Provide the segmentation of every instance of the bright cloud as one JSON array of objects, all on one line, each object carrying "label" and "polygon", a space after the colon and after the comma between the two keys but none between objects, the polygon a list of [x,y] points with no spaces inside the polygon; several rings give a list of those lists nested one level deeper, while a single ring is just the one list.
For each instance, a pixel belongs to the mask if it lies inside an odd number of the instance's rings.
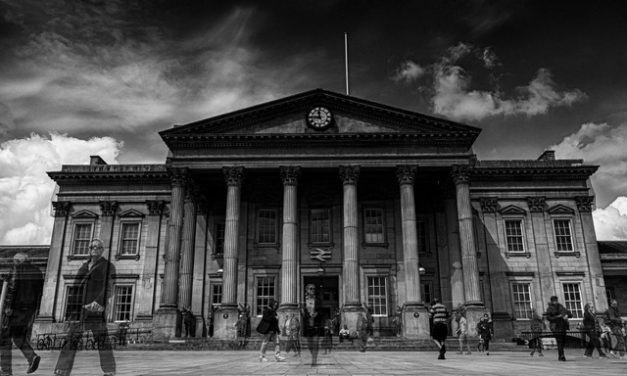
[{"label": "bright cloud", "polygon": [[110,137],[95,138],[83,140],[59,134],[51,134],[49,138],[33,134],[27,138],[11,140],[0,144],[0,244],[49,244],[52,231],[53,221],[51,217],[51,199],[55,189],[55,183],[47,176],[46,172],[60,169],[62,164],[73,164],[88,163],[90,155],[99,155],[109,163],[116,163],[123,144]]},{"label": "bright cloud", "polygon": [[623,196],[618,198],[605,208],[596,209],[593,213],[593,217],[595,225],[597,240],[627,240],[627,197]]},{"label": "bright cloud", "polygon": [[418,64],[410,60],[407,60],[401,64],[392,78],[394,82],[399,82],[410,83],[415,81],[419,78],[425,74],[426,70]]}]

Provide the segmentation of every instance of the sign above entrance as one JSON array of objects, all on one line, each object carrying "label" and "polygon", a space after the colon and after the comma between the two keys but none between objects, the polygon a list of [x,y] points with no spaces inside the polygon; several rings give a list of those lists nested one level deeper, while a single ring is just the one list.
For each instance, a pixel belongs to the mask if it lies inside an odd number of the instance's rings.
[{"label": "sign above entrance", "polygon": [[321,262],[324,262],[331,259],[331,251],[329,250],[325,250],[320,248],[317,248],[310,250],[310,258],[313,260],[317,260]]}]

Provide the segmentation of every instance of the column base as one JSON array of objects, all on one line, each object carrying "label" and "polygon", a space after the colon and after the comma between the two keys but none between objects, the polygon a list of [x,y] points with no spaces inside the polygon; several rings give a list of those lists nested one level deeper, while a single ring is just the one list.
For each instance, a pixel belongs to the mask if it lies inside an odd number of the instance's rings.
[{"label": "column base", "polygon": [[492,315],[493,326],[495,335],[497,334],[500,339],[508,340],[514,337],[514,330],[513,325],[512,318],[510,314],[506,312],[494,312]]},{"label": "column base", "polygon": [[[153,320],[154,324],[153,335],[154,340],[158,342],[165,342],[172,338],[175,338],[177,333],[177,319],[179,315],[176,307],[161,307],[155,314]],[[180,336],[180,329],[179,334]]]},{"label": "column base", "polygon": [[289,303],[287,304],[281,304],[277,311],[278,315],[279,322],[279,326],[281,329],[289,316],[294,315],[294,317],[298,318],[302,325],[302,319],[300,315],[300,310],[297,304],[293,304]]},{"label": "column base", "polygon": [[214,314],[214,338],[224,340],[235,340],[237,337],[237,330],[235,325],[238,319],[238,309],[237,305],[221,305]]},{"label": "column base", "polygon": [[402,309],[402,334],[404,338],[419,339],[426,339],[430,338],[429,317],[427,310],[422,303],[406,303]]},{"label": "column base", "polygon": [[482,316],[486,313],[485,308],[481,303],[476,303],[470,302],[465,305],[466,318],[468,327],[468,336],[477,336],[477,332],[476,327]]},{"label": "column base", "polygon": [[356,304],[345,304],[341,311],[341,327],[346,325],[351,333],[357,330],[357,323],[360,316],[365,313],[365,309],[363,306]]},{"label": "column base", "polygon": [[196,322],[195,323],[195,337],[206,337],[206,327],[204,318],[200,315],[196,315],[195,318]]}]

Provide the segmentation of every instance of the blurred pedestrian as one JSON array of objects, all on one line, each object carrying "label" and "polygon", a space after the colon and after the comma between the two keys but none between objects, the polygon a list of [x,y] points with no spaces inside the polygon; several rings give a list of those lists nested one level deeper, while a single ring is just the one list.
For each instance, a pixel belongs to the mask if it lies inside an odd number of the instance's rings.
[{"label": "blurred pedestrian", "polygon": [[433,322],[433,327],[432,336],[434,341],[438,347],[439,351],[438,360],[445,360],[446,344],[445,342],[448,335],[449,312],[445,306],[436,298],[433,301],[430,311],[430,315]]},{"label": "blurred pedestrian", "polygon": [[278,362],[282,362],[286,359],[280,355],[280,330],[277,315],[278,302],[274,299],[270,298],[267,307],[264,309],[262,318],[257,328],[258,332],[263,335],[263,340],[261,345],[259,358],[260,362],[267,362],[266,353],[267,346],[271,342],[275,342],[275,360]]},{"label": "blurred pedestrian", "polygon": [[189,337],[194,337],[195,335],[194,331],[195,321],[195,316],[192,312],[190,307],[183,307],[182,310],[182,317],[184,328],[184,337],[188,338]]},{"label": "blurred pedestrian", "polygon": [[459,347],[458,354],[462,354],[466,347],[466,355],[470,355],[471,353],[470,347],[468,341],[468,325],[467,320],[465,316],[465,310],[461,309],[456,311],[456,312],[457,332]]},{"label": "blurred pedestrian", "polygon": [[531,351],[530,356],[533,356],[536,351],[538,352],[538,356],[542,357],[544,356],[542,352],[543,348],[542,341],[542,333],[545,328],[544,320],[542,316],[538,314],[536,309],[534,307],[531,312],[532,315],[530,321],[531,338],[530,343]]},{"label": "blurred pedestrian", "polygon": [[599,358],[605,358],[606,356],[601,348],[600,338],[599,338],[601,329],[595,313],[595,309],[591,303],[587,303],[584,308],[584,312],[583,325],[584,332],[588,337],[588,342],[584,354],[587,357],[591,358],[593,353],[594,348],[596,348],[599,354]]},{"label": "blurred pedestrian", "polygon": [[287,338],[285,349],[286,356],[291,351],[289,350],[294,349],[294,356],[301,357],[300,332],[300,323],[299,319],[295,313],[292,313],[288,315],[284,324],[284,331]]},{"label": "blurred pedestrian", "polygon": [[569,324],[568,319],[572,317],[572,313],[559,303],[557,296],[552,296],[550,299],[549,305],[546,312],[546,317],[550,324],[550,328],[556,340],[558,349],[558,361],[566,361],[564,353],[564,349],[566,337],[566,333],[569,328]]},{"label": "blurred pedestrian", "polygon": [[493,336],[493,325],[492,321],[487,313],[485,313],[478,323],[477,326],[477,332],[479,336],[480,340],[482,344],[482,351],[485,351],[487,356],[489,356],[489,344]]},{"label": "blurred pedestrian", "polygon": [[621,360],[625,358],[625,336],[621,314],[618,308],[618,303],[616,299],[612,299],[609,307],[607,313],[607,323],[612,333],[616,338],[617,342],[615,346],[610,353],[612,355],[617,357],[616,350],[618,350],[620,355]]}]

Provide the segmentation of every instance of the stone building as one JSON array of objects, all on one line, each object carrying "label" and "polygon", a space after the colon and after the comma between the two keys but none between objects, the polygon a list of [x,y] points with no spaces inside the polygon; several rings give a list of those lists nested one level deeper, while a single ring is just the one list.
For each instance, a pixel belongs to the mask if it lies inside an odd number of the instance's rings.
[{"label": "stone building", "polygon": [[76,270],[85,261],[89,239],[99,238],[105,241],[107,257],[116,264],[112,302],[107,313],[110,322],[131,321],[133,326],[151,326],[160,339],[180,335],[179,309],[190,306],[197,319],[197,336],[206,335],[205,321],[214,309],[214,337],[233,338],[238,305],[249,304],[254,328],[269,298],[280,301],[280,316],[297,311],[304,298],[304,285],[316,284],[324,316],[340,308],[342,322],[354,328],[357,315],[367,306],[372,310],[376,331],[385,335],[399,306],[404,337],[429,338],[426,305],[436,296],[452,309],[461,306],[467,309],[471,328],[482,313],[492,313],[499,337],[506,338],[527,327],[532,307],[543,312],[551,295],[555,295],[580,318],[585,302],[593,302],[598,310],[606,309],[607,303],[600,258],[591,215],[593,196],[587,180],[598,167],[586,165],[580,160],[556,160],[550,150],[535,160],[477,160],[471,148],[481,129],[319,89],[159,132],[170,151],[164,165],[110,165],[95,155],[89,165],[67,165],[49,174],[59,186],[44,296],[36,327],[40,332],[58,330],[72,311],[80,291],[74,283]]}]

